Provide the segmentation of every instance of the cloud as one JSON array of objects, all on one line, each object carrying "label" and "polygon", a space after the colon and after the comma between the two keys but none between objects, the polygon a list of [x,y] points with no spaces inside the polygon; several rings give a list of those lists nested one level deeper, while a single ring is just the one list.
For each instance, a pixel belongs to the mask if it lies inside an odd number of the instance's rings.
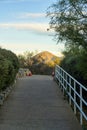
[{"label": "cloud", "polygon": [[10,29],[8,28],[19,30],[32,31],[39,33],[49,33],[49,34],[53,32],[52,30],[48,32],[47,31],[48,27],[49,29],[49,24],[43,23],[0,23],[0,28],[5,29]]},{"label": "cloud", "polygon": [[39,2],[41,0],[0,0],[1,3],[11,3],[24,2]]},{"label": "cloud", "polygon": [[19,18],[39,18],[46,17],[46,14],[44,13],[21,13],[23,14],[19,14],[18,17]]}]

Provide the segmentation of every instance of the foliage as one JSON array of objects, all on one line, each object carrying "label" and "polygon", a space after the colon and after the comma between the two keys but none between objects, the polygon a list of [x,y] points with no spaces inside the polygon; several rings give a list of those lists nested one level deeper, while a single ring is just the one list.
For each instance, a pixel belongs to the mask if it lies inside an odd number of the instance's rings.
[{"label": "foliage", "polygon": [[66,44],[65,45],[66,49],[64,53],[65,57],[62,61],[61,64],[62,67],[73,76],[83,84],[86,86],[87,86],[87,0],[57,0],[57,2],[53,4],[53,5],[48,8],[47,15],[50,19],[50,29],[54,29],[55,30],[55,34],[57,42],[63,41],[62,42]]},{"label": "foliage", "polygon": [[57,41],[65,41],[66,45],[72,44],[77,47],[80,46],[87,50],[87,0],[58,0],[57,2],[50,7],[49,8],[47,14],[49,18],[50,16],[50,28],[55,30],[57,39]]},{"label": "foliage", "polygon": [[38,51],[37,50],[33,52],[32,50],[32,52],[28,51],[24,52],[24,54],[22,54],[18,55],[18,57],[19,63],[21,68],[25,68],[33,66],[32,65],[32,61],[33,63],[32,58],[33,56],[37,54]]},{"label": "foliage", "polygon": [[31,52],[27,52],[27,53],[28,54],[24,53],[25,54],[18,57],[20,64],[21,67],[25,68],[29,68],[32,72],[34,74],[48,74],[46,75],[51,74],[52,74],[53,68],[54,70],[55,65],[60,63],[60,58],[57,57],[50,53],[46,51],[39,53],[35,55],[33,54],[36,54],[32,52],[31,54]]},{"label": "foliage", "polygon": [[19,65],[20,63],[20,68],[24,68],[26,64],[25,59],[26,58],[22,55],[18,55]]},{"label": "foliage", "polygon": [[5,49],[1,49],[0,47],[0,90],[4,89],[10,85],[11,84],[12,84],[15,78],[19,68],[19,63],[17,58],[15,54],[10,51],[9,51]]},{"label": "foliage", "polygon": [[77,53],[65,52],[65,58],[63,59],[61,63],[61,67],[62,67],[70,74],[80,82],[84,85],[87,86],[87,53],[85,52],[79,52],[76,54]]}]

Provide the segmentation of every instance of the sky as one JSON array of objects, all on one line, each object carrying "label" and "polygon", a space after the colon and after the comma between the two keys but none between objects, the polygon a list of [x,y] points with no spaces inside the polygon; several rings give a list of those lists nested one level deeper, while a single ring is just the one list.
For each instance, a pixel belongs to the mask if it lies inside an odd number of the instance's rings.
[{"label": "sky", "polygon": [[48,31],[47,32],[47,28],[49,28],[49,23],[50,19],[47,18],[46,15],[47,8],[57,0],[0,0],[0,47],[8,49],[12,51],[17,54],[21,54],[26,51],[33,51],[37,50],[38,52],[43,51],[48,51],[53,53],[59,56],[64,49],[64,45],[63,44],[59,44],[57,45],[55,40],[52,39],[54,39],[53,34],[54,36],[54,32],[52,30]]}]

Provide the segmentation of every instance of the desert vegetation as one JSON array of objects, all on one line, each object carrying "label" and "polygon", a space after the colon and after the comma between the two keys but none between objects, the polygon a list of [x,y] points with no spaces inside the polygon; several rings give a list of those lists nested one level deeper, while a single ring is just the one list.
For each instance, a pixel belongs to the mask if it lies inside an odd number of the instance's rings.
[{"label": "desert vegetation", "polygon": [[61,65],[64,69],[68,72],[80,82],[84,85],[87,86],[87,1],[85,0],[66,0],[57,0],[55,3],[48,8],[47,15],[50,19],[49,26],[50,24],[50,29],[54,29],[55,33],[55,37],[57,41],[57,43],[62,42],[64,43],[66,47],[64,52],[65,58],[62,60]]},{"label": "desert vegetation", "polygon": [[54,68],[56,64],[60,64],[61,58],[58,57],[49,52],[46,51],[36,54],[33,52],[27,52],[27,56],[26,54],[25,56],[26,53],[22,54],[24,55],[20,55],[18,57],[20,65],[20,67],[25,68],[29,68],[33,74],[43,74],[44,76],[44,74],[48,75],[52,74],[52,71],[54,71]]},{"label": "desert vegetation", "polygon": [[5,89],[11,85],[14,81],[19,68],[19,63],[16,55],[12,52],[8,50],[4,49],[1,49],[0,47],[0,91]]}]

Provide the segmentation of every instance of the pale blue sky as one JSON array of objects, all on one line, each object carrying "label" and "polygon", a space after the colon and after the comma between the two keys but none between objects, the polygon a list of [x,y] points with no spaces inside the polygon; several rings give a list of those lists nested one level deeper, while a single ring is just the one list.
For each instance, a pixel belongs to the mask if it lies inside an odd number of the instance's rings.
[{"label": "pale blue sky", "polygon": [[52,31],[47,32],[47,28],[49,27],[49,20],[46,16],[45,17],[47,8],[56,0],[0,0],[0,46],[11,50],[17,54],[22,53],[26,51],[32,51],[36,50],[40,51],[44,51],[44,50],[52,52],[56,54],[59,54],[63,49],[63,45],[56,45],[56,41],[53,40],[53,38],[54,32]]}]

